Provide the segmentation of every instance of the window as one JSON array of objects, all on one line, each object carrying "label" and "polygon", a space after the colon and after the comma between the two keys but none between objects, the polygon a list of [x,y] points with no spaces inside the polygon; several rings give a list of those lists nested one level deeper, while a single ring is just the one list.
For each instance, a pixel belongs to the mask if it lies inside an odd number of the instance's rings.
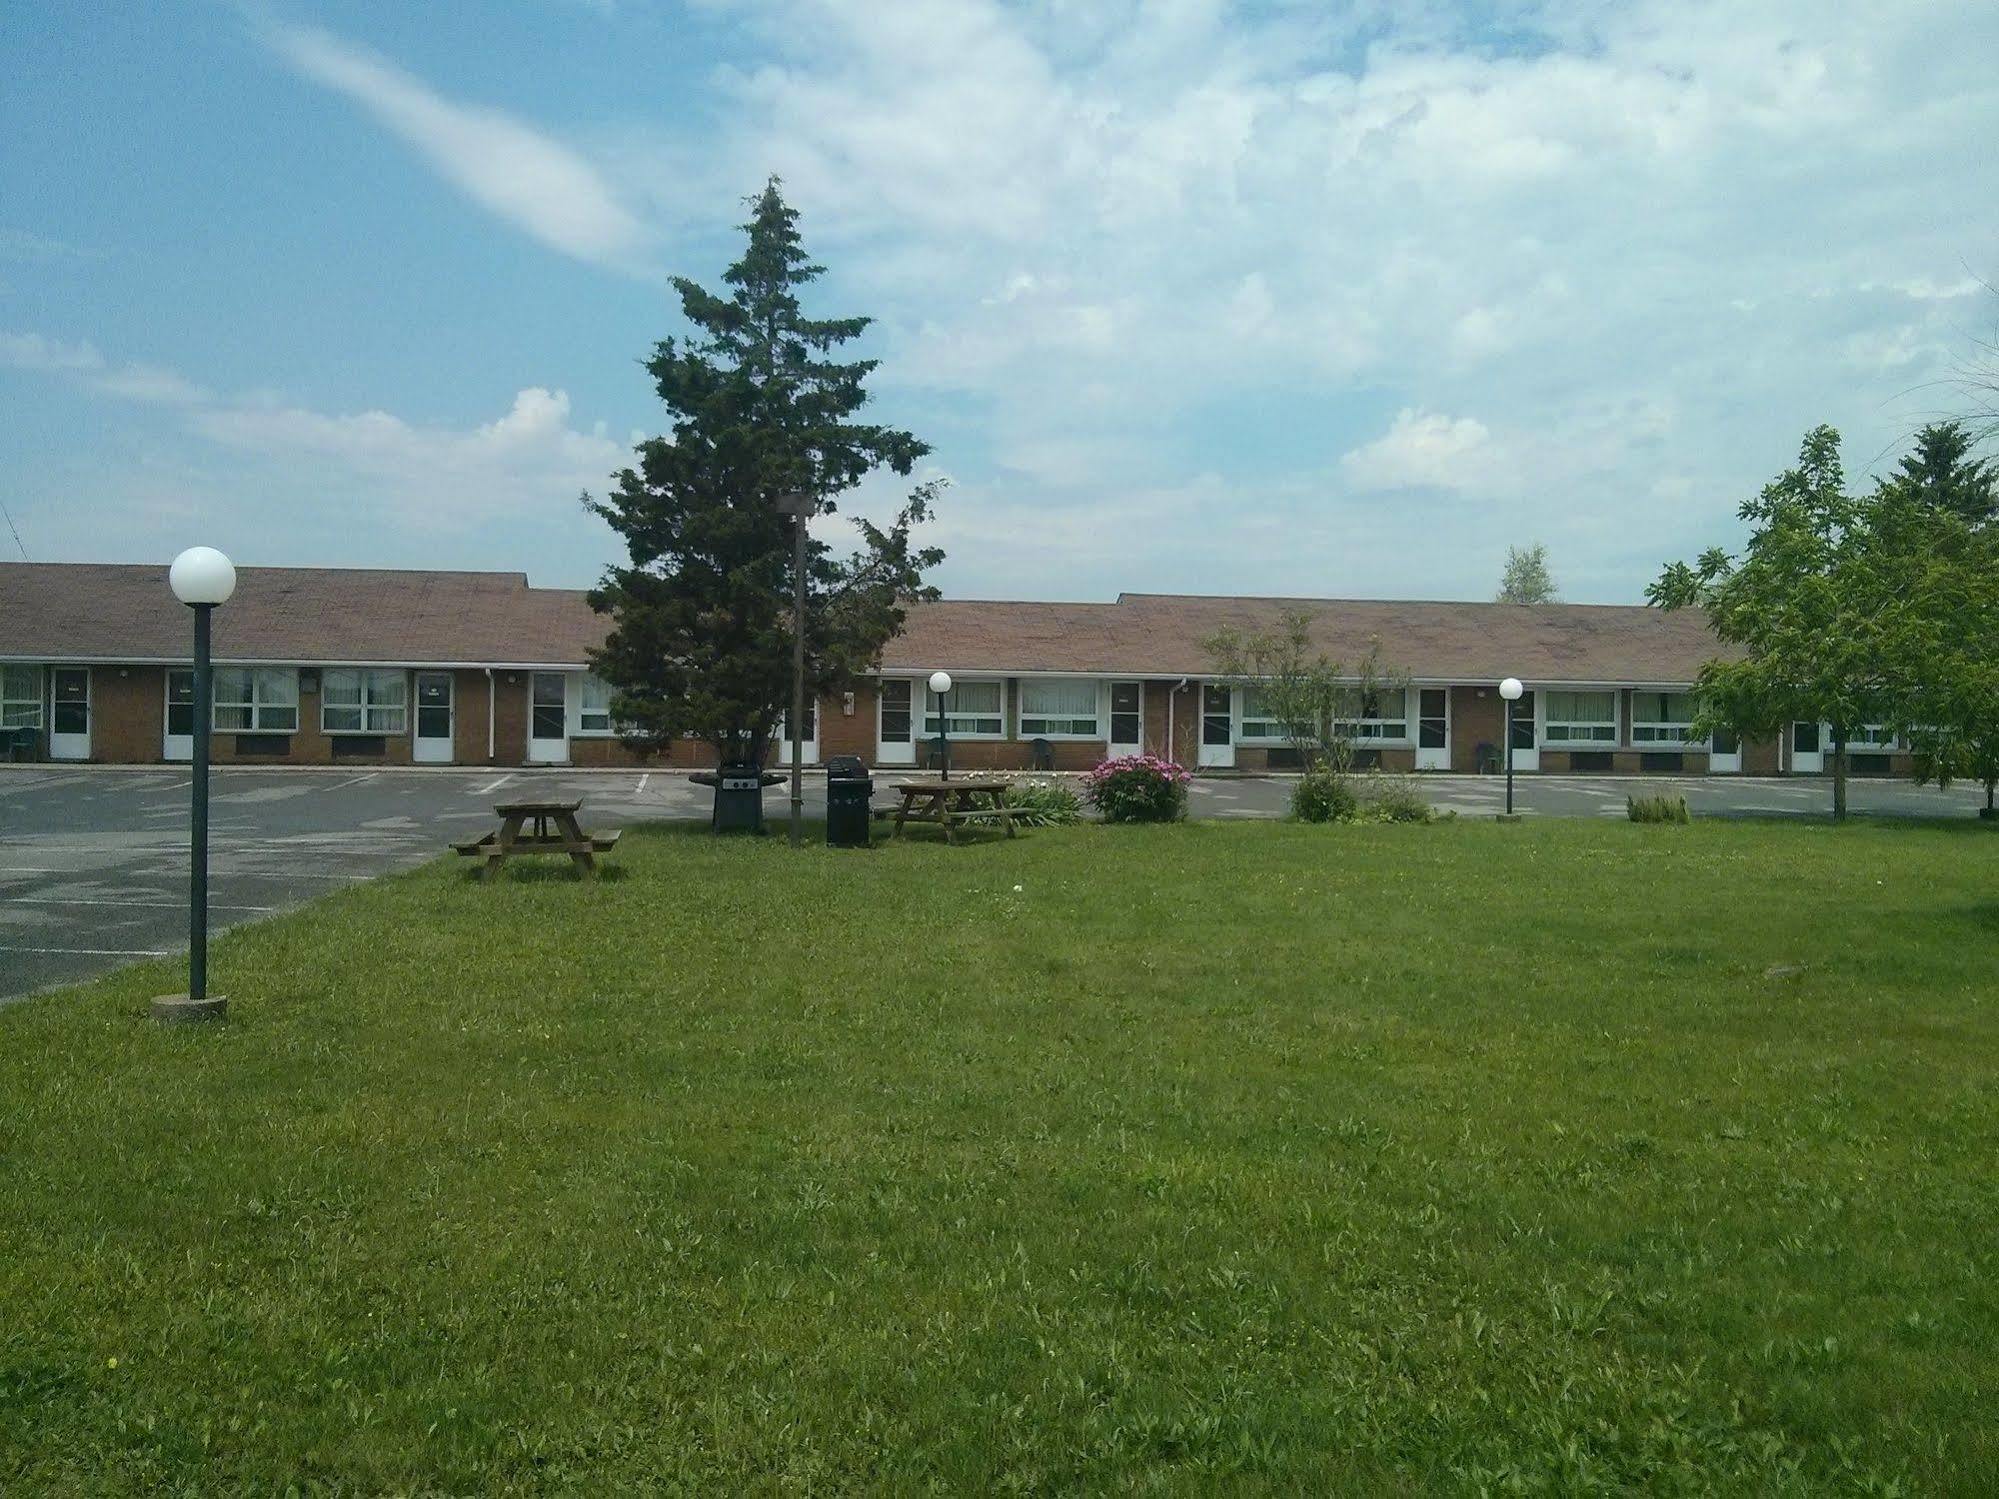
[{"label": "window", "polygon": [[925,722],[925,735],[930,736],[944,732],[947,723],[949,735],[999,737],[1004,733],[1003,683],[998,680],[957,682],[944,699],[944,717],[941,723],[936,710],[936,694],[927,694]]},{"label": "window", "polygon": [[39,728],[42,723],[43,708],[42,693],[42,669],[37,666],[9,665],[0,668],[0,728]]},{"label": "window", "polygon": [[1615,691],[1550,691],[1547,698],[1545,740],[1549,743],[1614,744],[1617,739],[1617,695]]},{"label": "window", "polygon": [[193,671],[186,669],[170,669],[167,674],[166,733],[169,737],[190,738],[194,731],[194,688]]},{"label": "window", "polygon": [[611,701],[615,689],[608,683],[590,674],[581,678],[578,732],[584,735],[607,735],[613,732]]},{"label": "window", "polygon": [[214,674],[213,726],[216,730],[273,733],[290,733],[298,728],[297,687],[296,671],[286,668],[217,668]]},{"label": "window", "polygon": [[1509,742],[1513,751],[1534,751],[1536,747],[1535,704],[1535,692],[1528,690],[1506,710],[1507,721],[1510,725]]},{"label": "window", "polygon": [[1099,737],[1098,683],[1085,680],[1023,680],[1021,684],[1019,736],[1025,738],[1077,738],[1094,739]]},{"label": "window", "polygon": [[1681,692],[1634,692],[1632,696],[1632,742],[1638,745],[1661,743],[1682,744],[1691,741],[1689,726],[1694,714],[1693,694]]},{"label": "window", "polygon": [[1400,689],[1378,689],[1364,694],[1358,691],[1345,692],[1336,707],[1339,727],[1348,738],[1363,741],[1405,740],[1408,734],[1406,690]]},{"label": "window", "polygon": [[[1242,706],[1241,739],[1285,742],[1292,737],[1278,718],[1275,706],[1269,702],[1265,693],[1253,687],[1244,690]],[[1297,737],[1309,739],[1311,734],[1309,725],[1297,725]]]},{"label": "window", "polygon": [[1873,751],[1886,751],[1895,749],[1897,736],[1891,727],[1875,724],[1857,726],[1850,732],[1847,746],[1850,750]]},{"label": "window", "polygon": [[1231,690],[1227,685],[1204,684],[1202,688],[1202,718],[1201,743],[1206,746],[1225,747],[1232,744],[1231,717]]},{"label": "window", "polygon": [[1792,739],[1794,752],[1802,754],[1818,754],[1820,750],[1820,725],[1816,722],[1796,721],[1793,725]]},{"label": "window", "polygon": [[532,675],[531,692],[530,739],[540,741],[562,741],[567,739],[566,699],[566,678],[560,673],[537,672]]},{"label": "window", "polygon": [[339,669],[324,670],[321,689],[322,729],[327,733],[403,734],[406,726],[407,680],[405,672],[394,669]]}]

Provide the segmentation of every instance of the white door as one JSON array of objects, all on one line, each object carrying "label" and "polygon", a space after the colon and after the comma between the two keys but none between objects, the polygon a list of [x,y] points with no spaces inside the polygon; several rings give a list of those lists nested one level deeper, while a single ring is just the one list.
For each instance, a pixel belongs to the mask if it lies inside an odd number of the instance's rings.
[{"label": "white door", "polygon": [[1820,723],[1800,722],[1793,723],[1791,732],[1792,740],[1791,770],[1795,773],[1821,773],[1825,768],[1824,742],[1826,733]]},{"label": "white door", "polygon": [[877,764],[913,766],[916,760],[913,724],[913,682],[908,679],[883,679],[880,684],[878,704]]},{"label": "white door", "polygon": [[531,694],[527,760],[532,763],[564,763],[569,759],[568,742],[567,676],[558,672],[536,672],[531,674]]},{"label": "white door", "polygon": [[1709,757],[1709,773],[1726,774],[1741,773],[1742,767],[1741,740],[1738,734],[1717,732],[1713,737]]},{"label": "white door", "polygon": [[[815,764],[819,758],[817,740],[816,704],[808,701],[800,744],[800,756],[802,764]],[[779,719],[774,734],[773,761],[778,764],[788,766],[793,762],[788,714]]]},{"label": "white door", "polygon": [[194,724],[194,704],[193,673],[191,669],[169,669],[165,675],[165,697],[163,758],[168,761],[186,762],[192,759]]},{"label": "white door", "polygon": [[59,760],[87,760],[91,749],[90,724],[90,673],[87,667],[55,667],[52,673],[52,710],[49,752],[51,758]]},{"label": "white door", "polygon": [[1208,683],[1201,687],[1202,715],[1197,763],[1200,768],[1231,768],[1235,762],[1232,689],[1228,685]]},{"label": "white door", "polygon": [[[1511,706],[1512,742],[1511,765],[1515,771],[1538,771],[1538,749],[1537,694],[1531,690],[1526,692]],[[1505,749],[1502,745],[1502,768],[1504,764]]]},{"label": "white door", "polygon": [[1143,683],[1138,681],[1114,681],[1109,684],[1109,720],[1108,755],[1112,758],[1138,755],[1143,752]]},{"label": "white door", "polygon": [[454,682],[452,673],[445,671],[415,673],[416,708],[415,726],[412,744],[412,758],[415,763],[448,764],[455,759]]},{"label": "white door", "polygon": [[1419,770],[1449,770],[1451,765],[1450,747],[1449,692],[1444,688],[1420,688],[1418,692],[1418,723],[1415,768]]}]

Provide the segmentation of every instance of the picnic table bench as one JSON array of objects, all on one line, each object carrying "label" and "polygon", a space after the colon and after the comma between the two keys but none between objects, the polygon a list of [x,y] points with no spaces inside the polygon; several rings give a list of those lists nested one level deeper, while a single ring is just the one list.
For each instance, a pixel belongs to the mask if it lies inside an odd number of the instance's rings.
[{"label": "picnic table bench", "polygon": [[1002,825],[1009,838],[1016,836],[1014,821],[1016,810],[1004,802],[1010,781],[986,779],[977,781],[921,780],[904,782],[895,787],[902,799],[893,816],[893,836],[899,836],[906,822],[925,822],[941,825],[949,842],[956,844],[958,828],[967,823],[991,821]]},{"label": "picnic table bench", "polygon": [[[496,804],[495,809],[502,819],[499,829],[472,840],[453,843],[453,847],[460,855],[485,858],[480,878],[489,880],[499,873],[509,858],[517,854],[562,853],[569,855],[577,868],[586,873],[595,873],[595,854],[613,850],[621,835],[621,829],[595,834],[582,831],[576,818],[582,802],[574,801],[525,801]],[[523,837],[523,826],[532,823],[532,831]]]}]

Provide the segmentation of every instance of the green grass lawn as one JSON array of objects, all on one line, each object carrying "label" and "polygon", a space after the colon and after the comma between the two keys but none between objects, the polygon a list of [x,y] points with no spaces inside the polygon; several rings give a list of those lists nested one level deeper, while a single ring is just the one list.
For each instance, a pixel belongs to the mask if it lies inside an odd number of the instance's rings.
[{"label": "green grass lawn", "polygon": [[916,839],[864,853],[638,829],[595,886],[550,866],[485,888],[443,861],[222,939],[213,966],[234,1018],[219,1032],[161,1031],[143,1018],[147,996],[180,985],[165,963],[0,1012],[0,1491],[194,1488],[856,1490],[1285,1489],[1999,1490],[1999,981],[1999,834],[1967,828],[1542,821],[1515,826],[1075,828],[958,848]]}]

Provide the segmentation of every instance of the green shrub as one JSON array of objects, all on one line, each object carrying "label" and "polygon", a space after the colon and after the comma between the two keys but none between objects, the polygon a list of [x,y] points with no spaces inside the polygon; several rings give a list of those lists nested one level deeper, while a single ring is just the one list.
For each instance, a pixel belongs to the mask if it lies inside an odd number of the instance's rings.
[{"label": "green shrub", "polygon": [[1628,819],[1638,823],[1689,823],[1691,819],[1685,796],[1673,797],[1659,795],[1646,797],[1627,797]]},{"label": "green shrub", "polygon": [[1075,790],[1064,782],[1042,778],[1012,782],[1002,798],[1016,813],[1015,821],[1034,826],[1071,825],[1082,819],[1081,800]]},{"label": "green shrub", "polygon": [[1393,823],[1426,823],[1434,819],[1433,809],[1409,777],[1397,775],[1374,775],[1367,778],[1367,788],[1363,795],[1365,813],[1370,819]]},{"label": "green shrub", "polygon": [[1291,799],[1291,815],[1301,822],[1318,823],[1352,821],[1358,813],[1361,802],[1350,777],[1319,765],[1302,775],[1294,787]]},{"label": "green shrub", "polygon": [[1084,795],[1107,822],[1172,822],[1185,816],[1189,773],[1176,763],[1148,754],[1108,759],[1095,767],[1084,777]]}]

